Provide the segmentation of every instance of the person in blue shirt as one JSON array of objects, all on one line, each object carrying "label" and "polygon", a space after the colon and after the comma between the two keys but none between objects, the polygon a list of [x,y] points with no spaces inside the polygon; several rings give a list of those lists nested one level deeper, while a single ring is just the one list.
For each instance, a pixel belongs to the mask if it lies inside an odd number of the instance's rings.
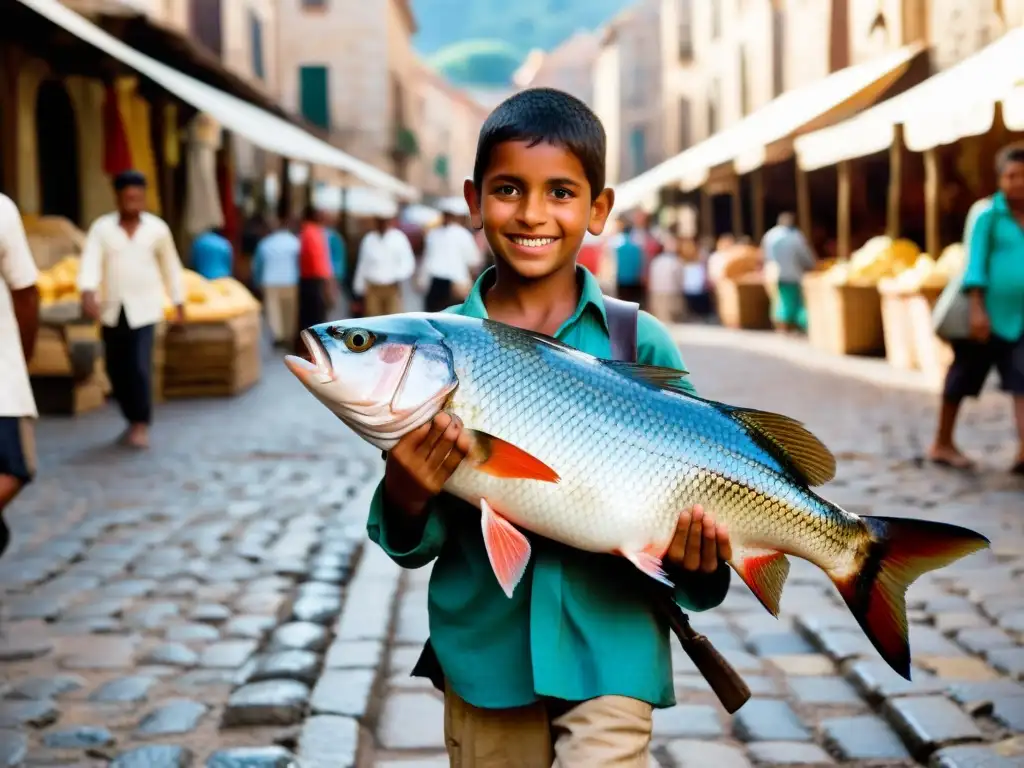
[{"label": "person in blue shirt", "polygon": [[347,249],[344,239],[333,225],[325,221],[324,228],[327,236],[330,258],[338,290],[336,295],[339,299],[345,294],[345,280],[347,273]]},{"label": "person in blue shirt", "polygon": [[644,294],[642,279],[644,260],[643,250],[634,236],[634,228],[632,222],[624,219],[621,234],[614,240],[617,268],[617,296],[624,300],[643,304]]},{"label": "person in blue shirt", "polygon": [[953,437],[960,406],[965,398],[978,396],[993,367],[999,372],[1002,388],[1012,396],[1018,437],[1018,454],[1012,470],[1013,474],[1024,475],[1024,143],[1005,147],[998,155],[996,165],[1000,190],[989,199],[972,208],[965,234],[967,261],[962,284],[970,303],[970,338],[953,340],[954,360],[947,373],[937,434],[929,456],[934,463],[968,470],[974,463],[956,447]]},{"label": "person in blue shirt", "polygon": [[195,238],[192,245],[191,258],[193,270],[209,280],[231,276],[233,272],[233,248],[220,229],[212,229]]},{"label": "person in blue shirt", "polygon": [[295,232],[296,226],[271,222],[271,232],[257,244],[252,269],[253,282],[261,291],[267,320],[276,346],[286,346],[292,343],[298,331],[298,294],[300,241]]}]

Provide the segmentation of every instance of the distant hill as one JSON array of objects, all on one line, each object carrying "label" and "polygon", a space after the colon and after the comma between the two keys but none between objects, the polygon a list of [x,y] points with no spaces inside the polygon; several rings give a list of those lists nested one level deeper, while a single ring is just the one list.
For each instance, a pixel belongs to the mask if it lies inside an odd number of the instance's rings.
[{"label": "distant hill", "polygon": [[491,87],[507,85],[514,71],[533,48],[551,49],[580,29],[595,29],[631,4],[630,0],[438,0],[411,0],[419,29],[414,42],[417,49],[440,71],[457,84]]}]

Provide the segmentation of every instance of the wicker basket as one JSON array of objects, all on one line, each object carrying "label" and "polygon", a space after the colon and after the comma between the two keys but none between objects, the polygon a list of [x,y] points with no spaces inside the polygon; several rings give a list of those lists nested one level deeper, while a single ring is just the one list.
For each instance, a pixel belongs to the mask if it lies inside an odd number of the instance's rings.
[{"label": "wicker basket", "polygon": [[722,278],[716,284],[715,291],[718,315],[723,325],[729,328],[759,330],[771,328],[769,297],[763,279],[759,276],[746,276],[738,279]]},{"label": "wicker basket", "polygon": [[881,296],[874,285],[832,285],[821,274],[806,275],[802,283],[808,320],[808,337],[812,346],[835,354],[846,355],[876,355],[884,351],[885,343],[882,325]]},{"label": "wicker basket", "polygon": [[913,370],[918,368],[915,339],[910,323],[908,302],[909,296],[906,292],[890,285],[879,285],[883,334],[886,358],[890,365],[900,370]]}]

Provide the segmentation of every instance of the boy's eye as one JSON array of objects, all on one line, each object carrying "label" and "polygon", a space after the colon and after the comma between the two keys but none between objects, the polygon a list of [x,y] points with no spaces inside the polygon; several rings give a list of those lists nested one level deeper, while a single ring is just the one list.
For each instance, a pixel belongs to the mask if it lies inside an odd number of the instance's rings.
[{"label": "boy's eye", "polygon": [[511,196],[517,194],[517,189],[513,186],[509,184],[503,184],[498,187],[495,190],[496,193],[503,196]]},{"label": "boy's eye", "polygon": [[573,198],[573,194],[570,190],[563,188],[555,188],[552,192],[556,199],[563,200],[567,200]]}]

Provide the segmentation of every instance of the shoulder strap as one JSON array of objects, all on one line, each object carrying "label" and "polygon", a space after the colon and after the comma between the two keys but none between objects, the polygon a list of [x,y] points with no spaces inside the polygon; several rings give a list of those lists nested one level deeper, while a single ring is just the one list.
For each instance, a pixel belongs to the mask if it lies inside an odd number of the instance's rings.
[{"label": "shoulder strap", "polygon": [[624,362],[637,362],[637,323],[639,311],[638,303],[624,301],[616,298],[604,296],[603,300],[608,323],[610,341],[613,360]]}]

